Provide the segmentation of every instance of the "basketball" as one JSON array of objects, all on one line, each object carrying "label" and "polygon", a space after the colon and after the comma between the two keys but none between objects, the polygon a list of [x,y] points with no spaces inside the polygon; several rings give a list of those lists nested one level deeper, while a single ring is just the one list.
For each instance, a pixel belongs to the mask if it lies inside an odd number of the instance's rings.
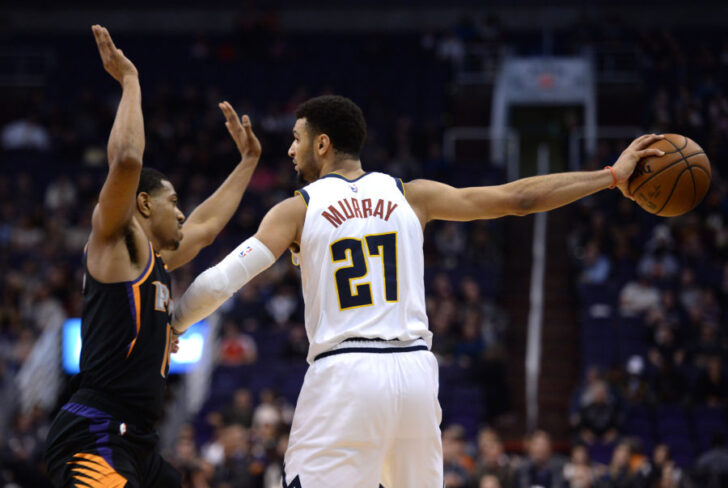
[{"label": "basketball", "polygon": [[659,149],[665,152],[664,156],[647,158],[639,161],[629,181],[628,188],[638,204],[648,212],[665,217],[669,217],[681,215],[693,209],[703,200],[710,186],[711,172],[709,160],[701,147],[688,137],[676,134],[665,134],[665,138],[654,143],[650,147]]}]

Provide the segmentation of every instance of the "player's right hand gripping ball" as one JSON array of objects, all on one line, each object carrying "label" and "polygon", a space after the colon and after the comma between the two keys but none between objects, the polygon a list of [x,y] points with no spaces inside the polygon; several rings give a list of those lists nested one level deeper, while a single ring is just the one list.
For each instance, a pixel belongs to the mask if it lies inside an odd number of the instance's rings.
[{"label": "player's right hand gripping ball", "polygon": [[669,217],[681,215],[693,209],[703,200],[709,189],[711,177],[710,163],[703,149],[691,139],[677,134],[665,134],[664,138],[648,147],[655,147],[665,152],[664,156],[646,158],[639,161],[629,181],[628,188],[638,204],[647,211],[660,216]]}]

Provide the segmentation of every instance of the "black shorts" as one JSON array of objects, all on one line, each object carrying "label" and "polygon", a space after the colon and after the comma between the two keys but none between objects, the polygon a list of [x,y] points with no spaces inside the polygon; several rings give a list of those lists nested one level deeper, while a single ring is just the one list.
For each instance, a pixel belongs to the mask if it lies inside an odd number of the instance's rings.
[{"label": "black shorts", "polygon": [[180,474],[157,452],[157,436],[155,432],[143,432],[114,418],[103,411],[78,403],[67,403],[61,410],[52,423],[47,440],[45,458],[49,476],[55,487],[87,487],[130,488],[181,487]]}]

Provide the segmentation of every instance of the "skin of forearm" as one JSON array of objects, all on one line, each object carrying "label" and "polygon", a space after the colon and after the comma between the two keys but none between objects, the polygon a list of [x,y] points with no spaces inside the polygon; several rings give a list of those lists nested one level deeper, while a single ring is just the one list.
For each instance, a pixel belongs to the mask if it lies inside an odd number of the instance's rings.
[{"label": "skin of forearm", "polygon": [[136,76],[128,76],[122,80],[122,95],[110,135],[107,148],[110,164],[127,161],[141,162],[145,146],[144,131],[144,125],[141,106],[141,93],[139,81]]},{"label": "skin of forearm", "polygon": [[524,214],[547,211],[566,205],[584,197],[610,187],[614,181],[612,174],[606,170],[558,173],[525,178],[504,185],[504,190],[507,190],[515,196],[517,208]]}]

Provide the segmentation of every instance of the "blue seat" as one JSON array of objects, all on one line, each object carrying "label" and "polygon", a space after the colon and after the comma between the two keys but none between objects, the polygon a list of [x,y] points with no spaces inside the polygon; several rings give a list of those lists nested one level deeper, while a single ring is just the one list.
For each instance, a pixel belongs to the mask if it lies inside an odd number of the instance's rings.
[{"label": "blue seat", "polygon": [[684,468],[691,465],[695,457],[695,449],[692,441],[688,438],[676,435],[668,435],[661,440],[670,447],[670,451],[675,462],[679,467]]}]

